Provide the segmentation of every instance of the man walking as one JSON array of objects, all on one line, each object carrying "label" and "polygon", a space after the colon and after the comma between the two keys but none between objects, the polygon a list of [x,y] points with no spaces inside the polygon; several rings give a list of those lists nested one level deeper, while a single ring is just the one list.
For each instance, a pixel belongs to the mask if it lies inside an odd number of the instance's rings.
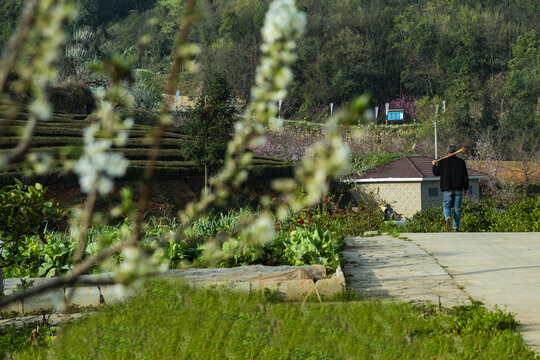
[{"label": "man walking", "polygon": [[[443,211],[445,218],[447,231],[459,231],[460,220],[461,216],[461,208],[463,195],[468,195],[469,179],[465,161],[454,154],[439,161],[434,160],[432,169],[434,176],[440,176],[440,189],[443,193]],[[447,149],[448,155],[454,153],[458,150],[455,144],[450,144]],[[452,219],[452,207],[454,211],[453,222]]]}]

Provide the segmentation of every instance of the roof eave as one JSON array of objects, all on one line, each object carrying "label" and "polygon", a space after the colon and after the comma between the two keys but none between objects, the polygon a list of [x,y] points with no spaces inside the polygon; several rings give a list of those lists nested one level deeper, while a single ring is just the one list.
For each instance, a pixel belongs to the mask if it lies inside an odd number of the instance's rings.
[{"label": "roof eave", "polygon": [[[440,177],[421,177],[417,178],[372,178],[350,179],[345,179],[342,181],[349,183],[369,183],[392,182],[417,182],[436,181],[440,181]],[[470,180],[485,178],[485,175],[474,175],[469,177]]]}]

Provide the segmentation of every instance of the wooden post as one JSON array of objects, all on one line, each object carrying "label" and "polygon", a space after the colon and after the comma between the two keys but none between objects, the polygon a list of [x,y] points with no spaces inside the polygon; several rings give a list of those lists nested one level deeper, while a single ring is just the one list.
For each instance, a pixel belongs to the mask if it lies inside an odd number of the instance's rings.
[{"label": "wooden post", "polygon": [[258,273],[259,285],[262,298],[263,296],[264,298],[264,291],[262,277],[260,270]]},{"label": "wooden post", "polygon": [[315,291],[316,294],[318,299],[321,304],[323,303],[317,288],[315,283],[312,279],[313,286],[306,296],[305,297],[303,301],[302,300],[302,304],[303,306],[311,294]]}]

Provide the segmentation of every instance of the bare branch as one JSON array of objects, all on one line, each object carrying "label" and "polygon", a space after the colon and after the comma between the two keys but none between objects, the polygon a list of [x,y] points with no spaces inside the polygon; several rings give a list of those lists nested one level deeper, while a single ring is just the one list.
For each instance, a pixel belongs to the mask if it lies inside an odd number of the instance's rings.
[{"label": "bare branch", "polygon": [[[144,219],[144,215],[148,207],[150,197],[151,185],[154,173],[156,163],[159,153],[160,144],[169,110],[166,102],[163,102],[158,121],[152,140],[152,144],[149,155],[149,164],[144,174],[143,180],[143,184],[138,205],[138,210],[135,225],[135,235],[139,241],[142,235],[142,226]],[[185,61],[184,52],[181,50],[187,41],[189,30],[193,21],[196,0],[189,0],[186,4],[185,13],[182,25],[177,34],[175,46],[173,51],[174,59],[173,63],[169,71],[167,83],[165,89],[166,95],[175,91],[177,75]]]},{"label": "bare branch", "polygon": [[17,58],[20,54],[24,42],[32,29],[37,17],[38,8],[39,4],[39,0],[31,0],[28,4],[24,11],[21,22],[13,37],[10,39],[5,57],[0,65],[0,94],[4,92],[4,88],[9,74],[13,69]]},{"label": "bare branch", "polygon": [[86,243],[86,235],[91,222],[92,214],[97,197],[97,190],[95,187],[88,196],[86,200],[85,205],[82,216],[83,223],[80,228],[78,233],[77,246],[74,256],[74,264],[80,263],[82,259],[84,250]]},{"label": "bare branch", "polygon": [[31,144],[32,137],[36,127],[37,123],[36,115],[32,114],[26,126],[23,139],[21,141],[17,146],[17,147],[7,154],[3,154],[0,158],[0,169],[4,168],[11,164],[18,163],[23,161],[27,152],[29,151]]}]

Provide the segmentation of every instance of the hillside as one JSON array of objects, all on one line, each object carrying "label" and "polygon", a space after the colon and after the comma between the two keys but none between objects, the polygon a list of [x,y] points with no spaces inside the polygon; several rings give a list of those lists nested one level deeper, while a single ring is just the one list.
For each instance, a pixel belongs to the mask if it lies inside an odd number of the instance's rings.
[{"label": "hillside", "polygon": [[[177,129],[170,127],[164,131],[155,172],[156,183],[154,187],[155,200],[160,203],[173,203],[175,208],[187,201],[196,198],[202,187],[203,174],[194,167],[191,162],[185,160],[179,147],[180,140],[187,138]],[[82,136],[84,127],[90,123],[87,117],[82,115],[54,114],[49,122],[40,122],[35,131],[30,152],[37,153],[47,153],[53,156],[57,165],[69,159],[75,159],[81,154],[83,141]],[[0,186],[12,184],[14,178],[18,178],[30,184],[36,181],[50,187],[51,195],[60,200],[70,200],[81,197],[78,188],[78,181],[74,173],[64,171],[59,167],[54,167],[46,175],[29,175],[27,169],[17,166],[12,166],[0,172]],[[149,136],[152,130],[151,126],[136,124],[129,132],[129,139],[125,147],[113,147],[112,151],[121,151],[130,162],[126,175],[117,181],[117,189],[123,184],[136,185],[148,165]],[[269,181],[274,178],[289,175],[293,169],[290,164],[269,157],[254,155],[251,175],[244,190],[247,198],[251,192],[268,191]],[[15,147],[20,138],[19,133],[26,124],[24,111],[16,117],[0,138],[0,153],[5,152]],[[0,126],[6,124],[5,111],[0,113]]]}]

